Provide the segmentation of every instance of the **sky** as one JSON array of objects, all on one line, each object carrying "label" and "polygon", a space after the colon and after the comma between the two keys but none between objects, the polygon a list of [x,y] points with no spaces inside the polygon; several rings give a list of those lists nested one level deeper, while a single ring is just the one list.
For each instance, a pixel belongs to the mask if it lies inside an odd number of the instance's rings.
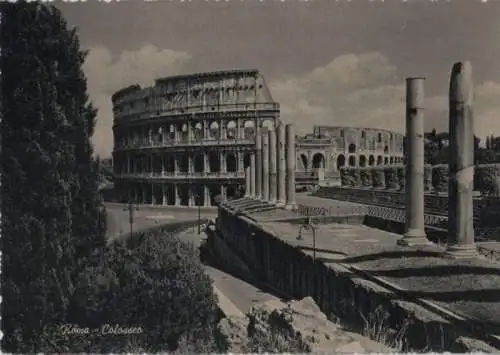
[{"label": "sky", "polygon": [[97,125],[93,140],[96,153],[103,157],[108,157],[113,149],[111,95],[123,87],[137,83],[144,86],[152,85],[156,77],[216,70],[256,68],[263,73],[274,100],[281,104],[281,121],[296,124],[299,133],[311,132],[313,125],[334,125],[390,129],[402,133],[405,129],[405,77],[425,76],[425,129],[448,130],[448,96],[449,76],[454,62],[467,60],[472,63],[475,92],[474,110],[475,132],[482,140],[489,134],[500,135],[500,0],[481,1],[477,0],[385,0],[344,0],[285,0],[209,0],[160,0],[153,2],[134,0],[107,3],[90,0],[84,3],[56,3],[71,28],[77,26],[82,48],[90,51],[83,68],[88,78],[89,96],[99,111]]}]

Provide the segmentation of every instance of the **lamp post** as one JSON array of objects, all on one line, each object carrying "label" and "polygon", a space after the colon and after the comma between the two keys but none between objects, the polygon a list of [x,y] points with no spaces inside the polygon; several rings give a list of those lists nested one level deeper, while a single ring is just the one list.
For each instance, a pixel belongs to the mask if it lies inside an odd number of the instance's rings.
[{"label": "lamp post", "polygon": [[313,263],[315,262],[316,258],[316,245],[315,234],[316,228],[314,224],[313,224],[310,216],[308,210],[307,211],[307,216],[304,222],[299,228],[299,232],[297,238],[297,240],[303,240],[302,233],[303,229],[312,231],[313,239]]},{"label": "lamp post", "polygon": [[127,208],[123,210],[128,210],[129,214],[130,233],[131,235],[133,232],[134,214],[134,210],[137,211],[140,209],[138,207],[133,205],[133,201],[130,199],[129,201],[128,208]]}]

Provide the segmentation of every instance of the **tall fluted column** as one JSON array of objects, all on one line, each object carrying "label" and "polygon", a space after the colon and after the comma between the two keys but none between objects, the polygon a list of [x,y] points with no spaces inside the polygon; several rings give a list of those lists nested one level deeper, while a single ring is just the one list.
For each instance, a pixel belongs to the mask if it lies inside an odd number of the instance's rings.
[{"label": "tall fluted column", "polygon": [[296,207],[295,192],[295,178],[296,162],[295,139],[295,127],[291,124],[286,124],[286,160],[287,180],[286,209],[292,209]]},{"label": "tall fluted column", "polygon": [[245,192],[244,196],[246,197],[250,197],[251,195],[251,169],[250,165],[245,168]]},{"label": "tall fluted column", "polygon": [[277,128],[277,142],[278,176],[278,199],[277,204],[283,207],[286,203],[286,170],[285,147],[286,141],[285,130],[285,126],[282,122]]},{"label": "tall fluted column", "polygon": [[430,243],[426,237],[424,218],[424,111],[423,107],[424,103],[424,78],[406,78],[406,136],[408,141],[407,145],[406,184],[406,232],[403,238],[397,241],[399,245],[421,245]]},{"label": "tall fluted column", "polygon": [[277,153],[276,130],[268,131],[269,151],[269,202],[276,203],[277,193]]},{"label": "tall fluted column", "polygon": [[448,216],[448,244],[446,252],[450,257],[474,257],[478,255],[474,240],[473,217],[473,188],[474,166],[474,132],[472,108],[473,100],[472,68],[469,62],[459,62],[454,64],[451,74],[449,92],[449,132],[450,138],[449,183]]},{"label": "tall fluted column", "polygon": [[255,137],[255,198],[259,199],[261,198],[262,184],[262,137],[260,134],[260,130],[259,132]]},{"label": "tall fluted column", "polygon": [[267,133],[263,133],[262,136],[262,199],[265,201],[269,201],[269,137]]},{"label": "tall fluted column", "polygon": [[256,196],[256,170],[255,153],[251,153],[250,156],[250,189],[249,196],[253,198],[254,197]]}]

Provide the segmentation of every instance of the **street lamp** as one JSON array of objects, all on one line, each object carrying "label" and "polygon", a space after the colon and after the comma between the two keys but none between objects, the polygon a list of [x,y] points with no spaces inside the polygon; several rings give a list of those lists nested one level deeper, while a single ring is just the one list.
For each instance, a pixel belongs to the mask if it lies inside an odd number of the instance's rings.
[{"label": "street lamp", "polygon": [[128,210],[129,214],[130,233],[131,235],[133,231],[134,215],[134,210],[137,211],[140,209],[138,207],[133,205],[133,201],[131,200],[129,200],[128,208],[123,210]]},{"label": "street lamp", "polygon": [[316,228],[311,219],[308,212],[308,214],[304,222],[299,228],[299,232],[297,238],[297,240],[303,240],[302,233],[304,229],[306,230],[310,230],[312,231],[313,239],[313,262],[315,262],[316,256],[316,243],[315,234]]}]

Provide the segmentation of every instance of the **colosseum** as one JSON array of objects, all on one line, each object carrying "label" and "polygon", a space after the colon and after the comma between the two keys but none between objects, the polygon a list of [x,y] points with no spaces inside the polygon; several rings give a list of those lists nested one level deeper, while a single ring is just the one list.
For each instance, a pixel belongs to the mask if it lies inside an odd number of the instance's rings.
[{"label": "colosseum", "polygon": [[313,133],[297,138],[297,171],[308,171],[322,169],[326,172],[334,172],[345,166],[362,167],[376,165],[398,164],[403,162],[404,154],[403,150],[404,140],[404,135],[386,130],[378,129],[336,126],[314,126]]},{"label": "colosseum", "polygon": [[[274,102],[263,76],[258,70],[232,70],[174,76],[157,79],[152,87],[142,88],[138,85],[133,85],[118,91],[112,97],[114,120],[113,131],[114,137],[113,163],[115,175],[115,193],[118,201],[157,205],[190,206],[213,206],[217,195],[230,198],[243,192],[245,183],[245,171],[248,166],[256,167],[255,136],[267,130],[274,130],[281,123],[279,103]],[[313,133],[296,139],[297,167],[296,179],[297,185],[319,180],[338,179],[338,168],[347,165],[358,166],[399,163],[403,157],[403,136],[389,131],[359,128],[315,126]]]}]

